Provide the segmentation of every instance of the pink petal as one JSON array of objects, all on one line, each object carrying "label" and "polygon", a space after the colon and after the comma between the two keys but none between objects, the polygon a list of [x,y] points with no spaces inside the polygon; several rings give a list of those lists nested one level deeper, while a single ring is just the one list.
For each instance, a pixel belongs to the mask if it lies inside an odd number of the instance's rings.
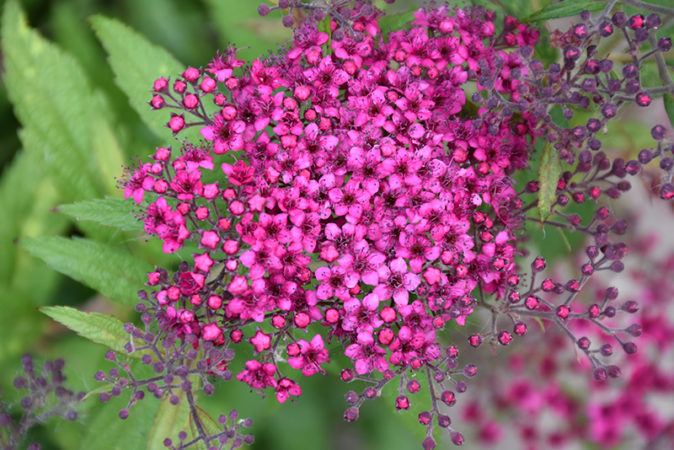
[{"label": "pink petal", "polygon": [[214,127],[212,126],[205,126],[207,127],[203,127],[200,131],[202,135],[205,139],[210,141],[214,140],[215,136]]},{"label": "pink petal", "polygon": [[374,293],[371,293],[363,298],[363,305],[367,309],[371,311],[373,311],[377,309],[380,303],[378,295]]},{"label": "pink petal", "polygon": [[407,305],[409,301],[409,295],[406,289],[399,289],[393,293],[393,298],[396,304],[399,305]]}]

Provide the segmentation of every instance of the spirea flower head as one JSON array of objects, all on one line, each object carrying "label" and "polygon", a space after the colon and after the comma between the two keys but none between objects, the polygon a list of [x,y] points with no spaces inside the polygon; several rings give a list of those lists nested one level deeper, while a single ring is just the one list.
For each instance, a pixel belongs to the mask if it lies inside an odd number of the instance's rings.
[{"label": "spirea flower head", "polygon": [[[427,432],[424,448],[434,448],[433,426],[445,427],[455,445],[463,442],[442,405],[451,406],[468,385],[461,378],[476,375],[475,365],[459,367],[456,343],[445,340],[444,328],[464,325],[487,295],[493,300],[492,314],[505,314],[515,323],[511,333],[493,320],[492,329],[467,339],[474,348],[486,342],[505,346],[528,330],[519,316],[551,319],[570,333],[565,321],[615,315],[607,311],[576,311],[573,298],[594,270],[621,271],[624,247],[608,238],[625,231],[606,213],[600,212],[588,223],[561,212],[571,196],[578,204],[604,194],[614,198],[630,186],[611,179],[628,173],[624,161],[611,163],[598,149],[594,135],[616,113],[621,101],[612,96],[572,94],[562,72],[582,68],[582,89],[594,93],[593,76],[602,71],[606,61],[580,60],[580,50],[570,44],[563,49],[567,65],[545,68],[531,56],[540,33],[508,16],[501,25],[491,10],[437,6],[417,11],[408,27],[385,34],[379,28],[380,13],[367,2],[355,2],[350,7],[328,4],[324,27],[310,21],[297,28],[287,50],[244,65],[231,47],[203,69],[189,68],[171,83],[163,77],[154,82],[153,109],[174,108],[166,124],[180,140],[190,127],[199,127],[201,141],[181,140],[178,148],[158,148],[151,161],[140,165],[124,182],[125,195],[143,205],[145,230],[162,240],[165,253],[175,253],[191,239],[200,249],[171,276],[161,269],[148,275],[151,291],[146,308],[178,353],[199,351],[206,357],[196,371],[236,379],[257,391],[273,392],[280,403],[300,395],[301,378],[325,373],[324,365],[340,351],[352,362],[342,372],[343,381],[361,380],[370,384],[363,392],[347,394],[346,420],[354,420],[363,401],[379,396],[386,382],[401,379],[396,409],[408,410],[420,388],[416,375],[426,380],[432,408],[418,415]],[[554,158],[577,166],[554,180],[548,214],[555,212],[594,238],[580,281],[535,280],[547,264],[540,258],[533,263],[527,288],[515,258],[521,254],[519,235],[530,207],[522,200],[542,188],[534,181],[518,194],[513,175],[528,168],[536,139],[554,143]],[[587,129],[565,129],[552,122],[542,98],[587,107],[591,100],[600,104],[601,118],[589,120]],[[589,342],[578,343],[600,379],[607,368]],[[254,359],[230,362],[236,348],[251,345]],[[577,45],[591,32],[580,29],[566,40]],[[569,182],[573,176],[593,172],[582,184]],[[626,353],[633,353],[629,342],[623,342]],[[568,294],[563,302],[549,296]],[[635,103],[647,103],[645,92]],[[302,9],[299,2],[287,6]]]}]

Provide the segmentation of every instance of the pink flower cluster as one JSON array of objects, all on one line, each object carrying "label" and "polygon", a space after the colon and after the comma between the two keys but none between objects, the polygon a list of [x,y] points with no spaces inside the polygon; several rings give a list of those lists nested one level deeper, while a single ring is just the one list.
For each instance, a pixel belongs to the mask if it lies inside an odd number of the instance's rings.
[{"label": "pink flower cluster", "polygon": [[[617,448],[623,444],[631,448],[669,448],[674,438],[674,413],[662,404],[671,404],[674,397],[674,376],[666,368],[674,356],[674,323],[671,306],[671,293],[674,288],[674,253],[661,257],[653,255],[657,238],[638,239],[630,248],[633,252],[632,257],[640,267],[628,271],[629,285],[642,308],[638,310],[634,300],[613,305],[618,309],[634,313],[637,322],[626,328],[632,336],[639,336],[642,351],[630,354],[614,354],[615,361],[625,372],[621,378],[609,384],[582,376],[588,369],[588,359],[576,357],[567,336],[549,320],[543,320],[544,332],[533,329],[529,333],[541,343],[528,349],[526,355],[513,352],[508,357],[507,370],[494,372],[486,379],[482,398],[463,404],[462,416],[477,427],[477,440],[486,445],[494,445],[503,438],[520,441],[518,448],[528,449],[547,448],[568,448],[575,443],[584,444],[591,442],[603,448]],[[572,331],[586,336],[577,341],[580,348],[587,339],[598,342],[602,354],[611,355],[614,339],[587,320],[574,320],[568,325]],[[597,282],[590,282],[578,300],[588,305],[606,298],[607,290]],[[610,329],[622,331],[624,324],[616,318],[604,324]]]},{"label": "pink flower cluster", "polygon": [[[149,283],[157,289],[152,295],[180,337],[191,333],[220,347],[249,341],[256,355],[235,378],[257,389],[274,388],[279,402],[300,394],[299,385],[282,374],[280,364],[285,356],[289,365],[307,377],[323,371],[330,357],[320,330],[329,342],[339,341],[354,367],[343,372],[343,380],[380,373],[384,381],[422,368],[438,383],[450,381],[465,391],[465,383],[455,381],[456,348],[443,345],[437,333],[453,320],[462,326],[473,311],[475,289],[500,297],[516,282],[516,229],[521,226],[522,203],[513,187],[512,172],[525,168],[536,118],[525,115],[489,122],[490,110],[467,103],[466,90],[482,88],[478,81],[485,70],[497,81],[495,91],[516,99],[521,81],[508,76],[515,68],[527,74],[517,48],[536,43],[539,34],[509,18],[508,32],[495,36],[494,14],[478,9],[450,9],[443,7],[418,11],[409,29],[391,32],[386,39],[379,30],[377,10],[352,11],[357,38],[347,34],[340,42],[310,26],[299,27],[288,51],[244,66],[233,48],[219,55],[203,70],[189,68],[172,83],[163,77],[155,81],[152,108],[173,110],[167,126],[179,137],[187,127],[199,126],[204,142],[181,142],[181,149],[158,148],[151,161],[141,165],[125,182],[125,196],[146,205],[144,215],[145,231],[162,239],[165,253],[176,252],[191,238],[200,248],[171,280],[160,271],[149,273]],[[497,57],[508,62],[500,68],[490,66]],[[395,404],[404,410],[410,405],[406,398]],[[298,338],[310,330],[315,336],[309,340]],[[458,444],[462,439],[458,432],[451,437]],[[443,390],[443,399],[455,394]],[[444,428],[450,419],[440,416]]]}]

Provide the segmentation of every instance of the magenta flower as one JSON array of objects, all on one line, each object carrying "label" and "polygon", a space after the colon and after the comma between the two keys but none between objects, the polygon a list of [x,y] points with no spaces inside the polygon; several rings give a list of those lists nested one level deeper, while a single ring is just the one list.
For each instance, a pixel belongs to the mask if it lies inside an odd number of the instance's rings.
[{"label": "magenta flower", "polygon": [[299,385],[292,380],[286,377],[279,379],[276,388],[276,398],[279,403],[283,403],[291,396],[297,397],[297,396],[301,395],[301,389]]},{"label": "magenta flower", "polygon": [[322,363],[329,361],[328,350],[324,347],[324,343],[321,335],[316,334],[309,343],[304,340],[300,340],[295,344],[299,347],[297,355],[288,357],[288,364],[295,369],[302,370],[303,375],[308,377],[320,372],[324,373],[324,370],[319,367]]},{"label": "magenta flower", "polygon": [[415,273],[408,273],[407,268],[407,264],[403,258],[399,257],[389,262],[388,267],[384,266],[379,272],[380,276],[379,284],[374,288],[374,293],[378,295],[380,301],[384,301],[392,297],[397,305],[407,305],[409,298],[409,292],[414,290],[420,285],[420,278]]},{"label": "magenta flower", "polygon": [[221,115],[216,115],[213,120],[213,125],[208,125],[200,130],[203,137],[209,141],[213,141],[213,150],[215,154],[223,154],[229,151],[234,151],[243,149],[244,145],[243,133],[245,129],[245,123],[240,120],[234,120],[226,119]]},{"label": "magenta flower", "polygon": [[245,364],[246,369],[235,376],[238,380],[250,385],[252,389],[261,390],[267,387],[277,387],[277,382],[274,377],[277,370],[275,364],[265,363],[263,364],[256,360],[248,360]]},{"label": "magenta flower", "polygon": [[350,297],[349,290],[358,284],[358,275],[352,272],[348,272],[342,267],[338,265],[334,265],[330,267],[321,267],[316,270],[315,275],[317,280],[321,282],[316,290],[318,298],[322,300],[330,299],[334,296],[342,300],[346,300]]}]

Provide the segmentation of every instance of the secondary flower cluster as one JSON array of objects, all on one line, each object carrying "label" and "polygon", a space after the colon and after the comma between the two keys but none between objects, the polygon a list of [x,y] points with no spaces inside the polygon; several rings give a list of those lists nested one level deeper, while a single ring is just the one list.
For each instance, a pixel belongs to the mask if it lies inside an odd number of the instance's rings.
[{"label": "secondary flower cluster", "polygon": [[[408,394],[420,391],[420,383],[409,375],[426,375],[432,408],[419,414],[419,422],[428,428],[424,448],[435,448],[434,425],[447,429],[454,444],[462,444],[463,436],[452,428],[446,410],[468,386],[456,377],[476,375],[475,365],[458,366],[458,349],[441,338],[440,331],[455,323],[463,326],[478,304],[493,309],[492,331],[468,338],[475,348],[486,338],[506,346],[513,333],[498,329],[498,315],[508,315],[517,336],[528,331],[520,316],[552,319],[575,340],[565,321],[581,316],[616,337],[628,354],[637,349],[598,321],[613,316],[605,304],[586,312],[573,312],[571,302],[595,270],[621,271],[625,245],[609,242],[608,236],[624,234],[624,222],[613,221],[604,207],[584,226],[579,216],[562,213],[570,194],[577,203],[630,188],[618,179],[638,171],[638,165],[608,160],[594,137],[624,102],[617,94],[628,88],[630,75],[613,87],[606,60],[594,61],[593,49],[580,65],[578,47],[564,48],[566,65],[545,67],[531,56],[540,34],[509,16],[498,33],[495,14],[480,8],[452,9],[442,6],[418,11],[409,27],[384,36],[379,27],[380,12],[364,1],[349,6],[331,5],[321,26],[308,22],[298,27],[287,51],[245,65],[231,48],[216,56],[204,70],[190,67],[174,80],[159,78],[154,82],[151,108],[172,111],[167,125],[182,140],[178,148],[159,148],[124,179],[125,196],[142,205],[145,231],[162,239],[164,253],[174,253],[193,240],[199,248],[171,277],[163,268],[147,275],[152,294],[142,294],[145,323],[158,322],[158,334],[128,330],[148,343],[142,349],[158,348],[158,336],[166,336],[174,355],[167,366],[159,350],[142,358],[169,377],[168,390],[178,388],[168,367],[185,382],[190,375],[235,377],[255,390],[272,389],[280,403],[301,394],[297,375],[289,375],[282,362],[306,376],[325,373],[332,356],[341,351],[353,364],[340,372],[344,381],[360,380],[370,384],[360,393],[348,392],[345,420],[355,420],[363,401],[379,396],[385,383],[400,378],[396,409],[410,409]],[[565,219],[569,226],[594,237],[580,279],[561,284],[549,279],[535,285],[535,274],[546,268],[544,259],[535,260],[528,289],[522,287],[515,257],[521,254],[518,236],[528,210],[536,206],[541,197],[526,205],[514,186],[513,174],[528,167],[528,159],[539,137],[555,146],[556,157],[577,167],[553,180],[551,213]],[[602,118],[589,120],[587,127],[565,129],[552,120],[547,108],[560,103],[567,120],[572,114],[568,106],[589,108],[591,100],[600,105]],[[601,352],[577,342],[591,361],[597,378],[618,374],[596,357]],[[247,342],[255,355],[235,370],[234,350]],[[572,37],[583,49],[596,29],[577,29]],[[561,305],[545,299],[542,293],[568,294]],[[648,94],[633,83],[629,87],[640,105]],[[98,377],[121,388],[118,373]],[[550,188],[532,181],[523,194]],[[203,140],[186,137],[192,127],[199,128]],[[145,384],[134,380],[134,400]],[[574,68],[590,76],[573,75]]]},{"label": "secondary flower cluster", "polygon": [[[674,254],[657,255],[657,245],[664,244],[652,236],[648,238],[635,239],[630,247],[635,268],[625,270],[626,286],[630,294],[639,299],[639,311],[634,301],[616,303],[613,298],[618,291],[593,281],[588,284],[578,300],[587,306],[605,303],[616,309],[632,312],[638,322],[629,328],[634,336],[640,335],[641,348],[646,350],[634,354],[614,355],[625,374],[611,385],[583,377],[588,360],[576,358],[572,348],[573,344],[561,329],[548,320],[543,320],[544,331],[530,330],[541,344],[529,348],[526,355],[516,352],[509,352],[506,371],[495,371],[480,381],[479,395],[473,400],[463,403],[461,414],[465,420],[477,425],[477,439],[486,445],[493,445],[503,438],[520,440],[522,448],[566,448],[574,443],[594,443],[604,448],[615,448],[623,443],[633,447],[667,447],[674,437],[672,433],[674,420],[670,411],[658,407],[658,401],[670,402],[674,394],[674,378],[660,361],[671,359],[674,328],[672,319],[671,294],[674,284]],[[569,325],[569,330],[601,343],[601,353],[611,353],[611,342],[602,331],[585,320],[573,320]],[[616,330],[622,329],[621,322],[610,318],[607,327]]]},{"label": "secondary flower cluster", "polygon": [[[18,408],[13,408],[5,402],[0,402],[0,446],[6,450],[12,450],[20,447],[30,430],[37,425],[44,423],[53,416],[59,416],[70,421],[74,421],[78,418],[77,405],[85,396],[84,392],[76,393],[63,385],[66,379],[63,373],[65,362],[61,359],[45,362],[42,372],[36,370],[32,356],[25,354],[22,358],[22,365],[23,373],[15,378],[13,384],[16,389],[28,391],[19,402],[21,412],[20,419],[14,420],[11,416],[19,413]],[[30,450],[38,450],[42,448],[39,443],[33,442],[26,447]]]}]

